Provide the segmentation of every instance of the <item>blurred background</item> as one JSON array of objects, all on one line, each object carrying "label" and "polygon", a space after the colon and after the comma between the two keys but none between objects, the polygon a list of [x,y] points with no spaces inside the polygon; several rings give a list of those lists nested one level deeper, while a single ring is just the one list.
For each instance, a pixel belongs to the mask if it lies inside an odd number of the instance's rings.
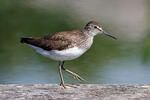
[{"label": "blurred background", "polygon": [[[56,32],[67,30],[78,29],[82,30],[84,26],[88,21],[93,20],[97,21],[102,24],[104,30],[117,36],[119,40],[114,40],[106,36],[96,36],[92,48],[79,58],[75,60],[66,62],[65,67],[77,73],[87,80],[91,83],[110,84],[150,84],[150,16],[149,7],[150,3],[149,0],[0,0],[0,84],[11,83],[25,84],[44,83],[59,83],[60,81],[58,70],[58,62],[54,61],[43,56],[37,53],[31,48],[26,45],[19,43],[20,37],[37,37],[55,33]],[[63,73],[65,80],[65,82],[78,84],[79,82],[70,75],[65,72]]]}]

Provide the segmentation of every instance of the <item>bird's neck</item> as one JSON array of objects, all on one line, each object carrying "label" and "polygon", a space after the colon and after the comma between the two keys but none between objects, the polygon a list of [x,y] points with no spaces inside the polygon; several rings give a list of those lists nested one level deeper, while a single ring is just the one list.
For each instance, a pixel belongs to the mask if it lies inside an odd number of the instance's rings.
[{"label": "bird's neck", "polygon": [[91,46],[92,45],[94,36],[90,34],[87,30],[82,30],[82,34],[85,34],[83,36],[85,37],[80,41],[79,46],[79,47],[83,49],[88,50]]}]

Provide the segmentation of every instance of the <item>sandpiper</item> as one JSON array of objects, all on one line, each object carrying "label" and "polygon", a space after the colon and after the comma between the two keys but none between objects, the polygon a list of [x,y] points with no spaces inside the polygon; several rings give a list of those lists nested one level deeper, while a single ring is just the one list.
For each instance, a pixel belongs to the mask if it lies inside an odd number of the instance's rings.
[{"label": "sandpiper", "polygon": [[64,88],[67,86],[72,86],[68,84],[63,83],[65,82],[64,81],[62,73],[62,69],[71,74],[77,79],[80,81],[87,81],[81,77],[77,74],[65,68],[64,67],[64,61],[72,60],[77,58],[79,57],[87,51],[91,46],[92,45],[94,36],[95,36],[98,34],[103,34],[112,37],[113,39],[117,39],[117,38],[108,33],[107,33],[104,31],[99,23],[95,21],[91,21],[87,23],[83,30],[74,30],[58,32],[54,34],[45,36],[44,37],[28,38],[21,38],[20,42],[23,43],[24,43],[35,49],[36,51],[42,55],[57,61],[59,61],[59,72],[61,81],[60,85],[64,87]]}]

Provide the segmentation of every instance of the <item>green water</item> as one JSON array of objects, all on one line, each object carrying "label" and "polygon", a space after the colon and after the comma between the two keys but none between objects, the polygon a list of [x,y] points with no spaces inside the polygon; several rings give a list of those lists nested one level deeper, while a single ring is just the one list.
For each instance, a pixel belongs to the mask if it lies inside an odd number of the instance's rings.
[{"label": "green water", "polygon": [[[82,29],[85,24],[78,20],[74,20],[69,14],[62,10],[58,9],[51,11],[38,10],[34,8],[26,6],[21,2],[14,0],[11,1],[7,0],[1,0],[0,3],[0,84],[7,83],[19,83],[23,84],[44,83],[59,83],[60,81],[58,71],[58,62],[52,60],[42,56],[38,54],[31,48],[26,45],[21,44],[19,41],[20,37],[36,37],[54,33],[60,31],[75,29]],[[145,84],[143,83],[150,84],[150,62],[149,64],[150,58],[150,33],[147,31],[147,36],[144,40],[139,42],[133,43],[129,41],[122,41],[122,38],[118,32],[115,36],[119,37],[118,40],[114,40],[106,36],[95,36],[94,43],[90,49],[83,55],[79,58],[75,60],[66,62],[65,67],[77,73],[87,80],[91,83],[103,83],[107,84],[111,83],[118,84],[118,83],[125,84]],[[72,76],[65,72],[63,72],[64,77],[66,82],[71,83],[80,83],[72,77]]]}]

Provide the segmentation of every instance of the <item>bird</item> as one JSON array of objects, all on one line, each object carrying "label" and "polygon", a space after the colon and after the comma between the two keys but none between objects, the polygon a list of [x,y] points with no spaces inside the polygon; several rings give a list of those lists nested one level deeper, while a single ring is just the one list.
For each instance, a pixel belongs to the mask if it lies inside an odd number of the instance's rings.
[{"label": "bird", "polygon": [[69,70],[64,67],[64,63],[65,61],[69,61],[75,59],[79,57],[83,54],[92,46],[94,37],[97,35],[102,34],[106,35],[114,39],[118,39],[116,37],[111,34],[108,33],[103,30],[101,24],[95,21],[89,21],[82,30],[71,30],[59,32],[52,34],[47,35],[42,37],[33,37],[35,38],[29,37],[30,38],[22,37],[20,38],[20,42],[29,46],[35,49],[37,53],[38,53],[51,59],[59,62],[58,70],[59,72],[61,83],[60,81],[60,86],[64,86],[62,87],[66,88],[66,86],[72,86],[72,85],[64,83],[64,79],[63,77],[62,70],[63,70],[71,74],[75,78],[80,81],[86,81],[85,79],[81,77],[76,73]]}]

